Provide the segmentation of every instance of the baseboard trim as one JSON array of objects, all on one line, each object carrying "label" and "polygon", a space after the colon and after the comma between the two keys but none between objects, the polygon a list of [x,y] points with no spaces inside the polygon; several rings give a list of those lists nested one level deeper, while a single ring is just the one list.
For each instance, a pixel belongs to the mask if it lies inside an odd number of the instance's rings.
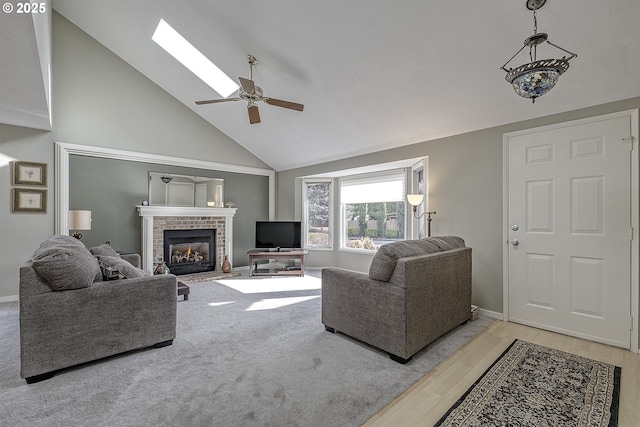
[{"label": "baseboard trim", "polygon": [[504,320],[503,317],[503,313],[488,310],[480,308],[479,309],[479,315],[481,316],[490,318],[498,320]]},{"label": "baseboard trim", "polygon": [[7,302],[19,301],[19,296],[17,295],[10,295],[12,296],[0,297],[0,303]]}]

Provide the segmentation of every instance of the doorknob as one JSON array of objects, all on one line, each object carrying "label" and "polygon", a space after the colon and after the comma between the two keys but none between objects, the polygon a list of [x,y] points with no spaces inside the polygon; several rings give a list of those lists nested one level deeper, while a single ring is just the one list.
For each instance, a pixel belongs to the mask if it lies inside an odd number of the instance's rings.
[{"label": "doorknob", "polygon": [[515,246],[519,245],[519,240],[517,239],[513,239],[512,241],[511,239],[511,243],[514,247]]}]

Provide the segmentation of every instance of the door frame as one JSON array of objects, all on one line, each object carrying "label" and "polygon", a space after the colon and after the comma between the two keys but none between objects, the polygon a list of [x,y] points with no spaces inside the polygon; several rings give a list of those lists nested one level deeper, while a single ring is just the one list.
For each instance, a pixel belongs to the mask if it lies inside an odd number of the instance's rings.
[{"label": "door frame", "polygon": [[503,320],[508,322],[509,316],[509,258],[510,254],[508,241],[509,235],[509,140],[513,137],[567,127],[623,117],[630,117],[631,127],[631,138],[633,145],[631,157],[631,224],[633,231],[631,243],[631,286],[630,305],[632,320],[631,328],[630,351],[639,353],[640,327],[640,278],[639,274],[640,252],[640,233],[639,204],[640,200],[639,163],[639,109],[633,109],[550,125],[511,132],[503,134],[503,283]]}]

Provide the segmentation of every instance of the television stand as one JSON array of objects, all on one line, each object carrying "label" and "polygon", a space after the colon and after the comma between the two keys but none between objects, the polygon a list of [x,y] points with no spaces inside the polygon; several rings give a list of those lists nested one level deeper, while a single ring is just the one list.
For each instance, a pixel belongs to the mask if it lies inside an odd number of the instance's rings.
[{"label": "television stand", "polygon": [[[266,276],[279,275],[289,275],[304,276],[304,256],[309,252],[306,250],[292,250],[270,251],[259,250],[248,250],[250,270],[250,276],[258,276],[262,275]],[[259,271],[258,266],[258,259],[296,259],[300,260],[300,267],[285,267],[281,269],[271,269],[267,271]]]}]

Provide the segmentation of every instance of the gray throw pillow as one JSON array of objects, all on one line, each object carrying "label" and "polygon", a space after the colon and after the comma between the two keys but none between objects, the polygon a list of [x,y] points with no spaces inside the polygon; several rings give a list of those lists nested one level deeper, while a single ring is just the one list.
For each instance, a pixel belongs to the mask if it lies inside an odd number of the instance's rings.
[{"label": "gray throw pillow", "polygon": [[79,240],[71,236],[57,234],[50,237],[41,243],[39,247],[41,249],[52,247],[74,247],[81,248],[86,250],[85,245]]},{"label": "gray throw pillow", "polygon": [[107,280],[125,279],[148,276],[151,274],[145,272],[119,257],[107,256],[98,256],[98,262],[104,278]]},{"label": "gray throw pillow", "polygon": [[397,258],[390,247],[388,247],[390,244],[379,247],[372,260],[369,270],[369,278],[375,280],[386,281],[388,282],[395,268],[397,262]]},{"label": "gray throw pillow", "polygon": [[95,256],[101,256],[120,257],[120,255],[109,245],[107,244],[103,244],[98,246],[90,248],[89,251]]},{"label": "gray throw pillow", "polygon": [[76,289],[88,287],[96,280],[96,277],[101,277],[101,272],[97,261],[85,247],[80,243],[81,246],[70,244],[59,246],[49,245],[45,245],[36,250],[32,259],[32,266],[37,274],[41,276],[52,290],[56,291]]}]

